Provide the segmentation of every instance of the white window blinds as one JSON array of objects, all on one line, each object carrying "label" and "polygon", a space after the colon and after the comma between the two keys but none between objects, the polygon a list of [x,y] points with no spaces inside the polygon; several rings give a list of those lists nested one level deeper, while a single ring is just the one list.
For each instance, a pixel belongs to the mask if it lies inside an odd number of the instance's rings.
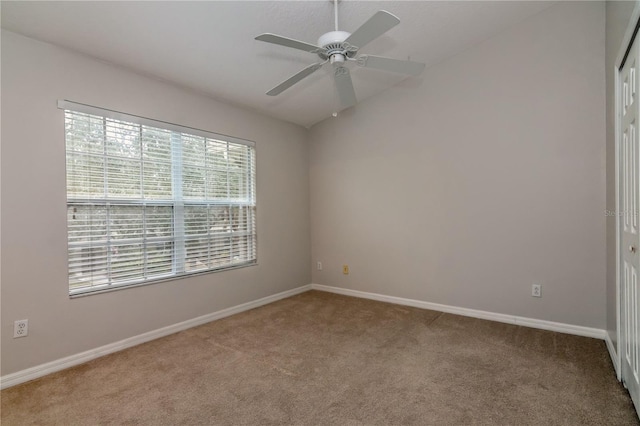
[{"label": "white window blinds", "polygon": [[65,126],[67,183],[69,288],[71,294],[102,291],[124,286],[144,284],[164,279],[256,263],[255,147],[252,142],[64,101],[58,105],[65,110]]}]

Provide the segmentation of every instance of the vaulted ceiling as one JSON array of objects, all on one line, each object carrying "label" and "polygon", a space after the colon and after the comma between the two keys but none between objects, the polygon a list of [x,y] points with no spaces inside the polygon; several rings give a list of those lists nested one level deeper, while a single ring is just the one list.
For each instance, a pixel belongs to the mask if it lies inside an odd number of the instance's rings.
[{"label": "vaulted ceiling", "polygon": [[[313,54],[253,40],[258,34],[270,32],[315,44],[319,36],[334,29],[333,4],[330,0],[304,1],[226,1],[192,2],[181,1],[47,2],[2,1],[2,28],[74,50],[152,76],[176,83],[226,102],[256,110],[273,117],[308,127],[330,116],[339,104],[328,66],[276,97],[267,96],[265,92],[316,60]],[[550,6],[553,2],[531,1],[343,1],[339,3],[340,29],[352,32],[378,10],[387,10],[400,18],[400,24],[361,50],[365,53],[423,62],[430,66],[466,49]],[[354,86],[359,102],[378,94],[408,77],[351,65]]]}]

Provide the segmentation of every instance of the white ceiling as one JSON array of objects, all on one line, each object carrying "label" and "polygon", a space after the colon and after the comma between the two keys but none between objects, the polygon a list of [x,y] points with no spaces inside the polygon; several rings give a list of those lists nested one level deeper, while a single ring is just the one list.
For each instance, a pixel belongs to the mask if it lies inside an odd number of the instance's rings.
[{"label": "white ceiling", "polygon": [[[225,1],[193,2],[174,1],[110,2],[48,2],[2,1],[2,28],[65,47],[150,75],[171,81],[228,102],[256,110],[270,116],[308,127],[330,116],[338,104],[333,82],[326,67],[276,97],[266,96],[265,92],[318,59],[314,54],[256,41],[254,37],[266,31],[315,44],[320,35],[333,29],[333,5],[329,0],[305,1]],[[401,23],[383,36],[363,48],[361,52],[434,64],[490,37],[553,4],[541,1],[344,1],[339,2],[340,29],[352,32],[378,10],[387,10],[400,18]],[[355,67],[351,70],[358,102],[383,91],[407,77],[380,71]]]}]

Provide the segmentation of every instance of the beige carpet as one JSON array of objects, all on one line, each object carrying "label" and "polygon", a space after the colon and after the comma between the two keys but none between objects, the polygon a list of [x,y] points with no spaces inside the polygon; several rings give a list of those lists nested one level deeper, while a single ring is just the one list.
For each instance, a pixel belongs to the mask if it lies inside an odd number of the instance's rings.
[{"label": "beige carpet", "polygon": [[1,422],[3,426],[33,424],[83,425],[113,424],[184,425],[258,425],[281,424],[312,425],[414,424],[439,425],[553,425],[604,425],[639,424],[628,394],[617,381],[603,341],[312,291],[257,309],[156,340],[35,381],[2,391]]}]

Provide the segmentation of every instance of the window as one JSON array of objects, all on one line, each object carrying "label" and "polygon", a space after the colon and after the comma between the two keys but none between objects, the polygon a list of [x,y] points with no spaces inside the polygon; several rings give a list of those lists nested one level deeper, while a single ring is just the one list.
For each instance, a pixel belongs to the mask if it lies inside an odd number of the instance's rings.
[{"label": "window", "polygon": [[65,115],[69,289],[71,294],[109,290],[117,287],[144,284],[164,279],[252,264],[256,262],[255,148],[252,142],[65,101],[59,101]]}]

